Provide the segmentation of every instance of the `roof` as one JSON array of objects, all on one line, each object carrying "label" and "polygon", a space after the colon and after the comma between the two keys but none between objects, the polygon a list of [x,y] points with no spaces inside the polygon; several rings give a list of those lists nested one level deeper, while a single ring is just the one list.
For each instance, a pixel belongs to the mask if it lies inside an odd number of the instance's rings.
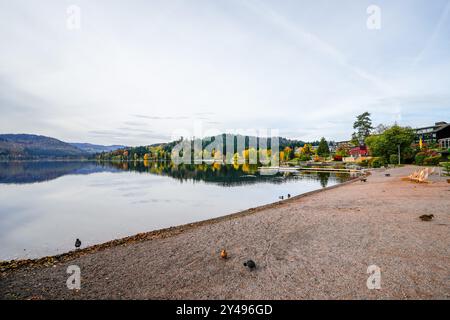
[{"label": "roof", "polygon": [[450,123],[448,123],[441,121],[443,122],[436,122],[435,125],[424,127],[416,128],[413,130],[417,131],[427,129],[432,129],[431,133],[432,132],[436,132],[441,130],[449,126],[450,126]]},{"label": "roof", "polygon": [[439,127],[439,128],[435,130],[436,132],[441,130],[450,126],[450,124],[446,124]]},{"label": "roof", "polygon": [[354,154],[357,153],[361,155],[364,155],[368,153],[368,148],[365,146],[357,146],[359,147],[355,147],[350,150],[350,154]]}]

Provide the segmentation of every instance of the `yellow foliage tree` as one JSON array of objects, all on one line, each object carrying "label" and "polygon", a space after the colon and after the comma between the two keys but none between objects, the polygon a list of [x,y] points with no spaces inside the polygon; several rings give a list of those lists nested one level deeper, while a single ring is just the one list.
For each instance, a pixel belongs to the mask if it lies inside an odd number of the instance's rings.
[{"label": "yellow foliage tree", "polygon": [[290,160],[290,155],[292,151],[292,149],[291,148],[287,146],[286,148],[285,146],[284,152],[285,160],[288,161]]},{"label": "yellow foliage tree", "polygon": [[315,152],[314,151],[311,144],[305,144],[301,150],[301,154],[307,155],[311,155]]}]

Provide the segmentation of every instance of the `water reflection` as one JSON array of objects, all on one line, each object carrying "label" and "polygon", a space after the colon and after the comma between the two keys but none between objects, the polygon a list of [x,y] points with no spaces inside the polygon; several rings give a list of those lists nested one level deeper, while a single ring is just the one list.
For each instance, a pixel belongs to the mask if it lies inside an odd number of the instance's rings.
[{"label": "water reflection", "polygon": [[9,184],[20,184],[40,182],[53,180],[65,175],[74,174],[90,174],[98,172],[111,171],[109,172],[118,171],[117,168],[110,166],[102,166],[94,162],[82,161],[12,161],[10,162],[0,162],[0,183]]},{"label": "water reflection", "polygon": [[123,171],[145,173],[170,177],[182,181],[199,181],[218,184],[224,186],[234,186],[266,182],[275,183],[282,183],[291,179],[319,180],[322,187],[327,187],[331,174],[337,182],[343,182],[349,179],[349,173],[340,173],[332,174],[328,172],[320,172],[312,174],[308,172],[277,172],[272,175],[259,174],[258,165],[252,164],[245,164],[223,165],[217,163],[213,164],[175,164],[171,162],[152,162],[146,161],[124,162],[100,162],[78,161],[25,161],[21,162],[0,162],[0,184],[23,184],[49,181],[67,175],[85,175],[104,172],[119,172]]}]

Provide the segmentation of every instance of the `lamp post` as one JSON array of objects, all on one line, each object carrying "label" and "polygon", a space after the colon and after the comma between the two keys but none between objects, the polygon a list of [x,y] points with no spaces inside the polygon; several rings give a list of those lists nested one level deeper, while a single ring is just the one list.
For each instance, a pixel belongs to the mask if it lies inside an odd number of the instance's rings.
[{"label": "lamp post", "polygon": [[400,165],[400,144],[398,144],[398,165]]}]

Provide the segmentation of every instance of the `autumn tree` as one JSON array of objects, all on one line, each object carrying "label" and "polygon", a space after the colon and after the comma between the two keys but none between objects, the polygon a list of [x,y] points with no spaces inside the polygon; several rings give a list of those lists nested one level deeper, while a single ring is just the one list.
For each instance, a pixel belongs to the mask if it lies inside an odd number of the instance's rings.
[{"label": "autumn tree", "polygon": [[293,155],[293,149],[288,146],[284,148],[284,153],[285,161],[290,161],[288,160],[292,159]]},{"label": "autumn tree", "polygon": [[305,145],[301,148],[300,153],[303,155],[310,156],[315,153],[314,152],[314,151],[311,144],[303,144]]},{"label": "autumn tree", "polygon": [[350,154],[350,150],[351,150],[350,146],[346,143],[343,143],[339,145],[336,150],[336,154],[342,157],[348,157]]}]

